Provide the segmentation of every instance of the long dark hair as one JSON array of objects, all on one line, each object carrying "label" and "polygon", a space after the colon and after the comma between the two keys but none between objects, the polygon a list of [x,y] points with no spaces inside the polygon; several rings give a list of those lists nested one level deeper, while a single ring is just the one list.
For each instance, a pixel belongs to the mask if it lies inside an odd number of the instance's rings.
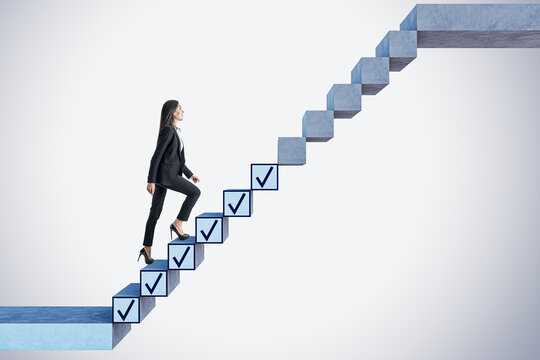
[{"label": "long dark hair", "polygon": [[[173,116],[179,102],[176,100],[168,100],[163,104],[161,113],[160,124],[158,134],[159,134],[164,126],[168,125],[173,124]],[[157,147],[157,143],[156,141],[156,145]]]}]

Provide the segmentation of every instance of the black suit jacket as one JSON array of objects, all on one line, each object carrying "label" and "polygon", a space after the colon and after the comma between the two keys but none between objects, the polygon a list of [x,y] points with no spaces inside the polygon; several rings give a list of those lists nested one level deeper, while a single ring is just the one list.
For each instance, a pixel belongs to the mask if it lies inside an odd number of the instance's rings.
[{"label": "black suit jacket", "polygon": [[185,164],[184,147],[180,152],[180,139],[174,126],[172,125],[166,125],[160,131],[156,148],[151,160],[148,178],[148,183],[160,183],[166,185],[170,185],[176,178],[176,176],[182,173],[189,179],[193,174]]}]

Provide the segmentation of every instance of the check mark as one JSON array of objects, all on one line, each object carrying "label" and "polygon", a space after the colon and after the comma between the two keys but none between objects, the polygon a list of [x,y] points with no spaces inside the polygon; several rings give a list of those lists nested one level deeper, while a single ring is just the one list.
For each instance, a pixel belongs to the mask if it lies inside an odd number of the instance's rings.
[{"label": "check mark", "polygon": [[236,214],[237,211],[240,206],[240,205],[245,197],[245,195],[247,194],[243,193],[239,201],[235,207],[234,207],[229,203],[228,205],[231,210],[234,213],[232,214]]},{"label": "check mark", "polygon": [[124,322],[126,318],[131,309],[135,302],[135,301],[133,298],[129,305],[126,311],[125,310],[125,314],[121,314],[123,313],[119,310],[117,310],[118,313],[120,317],[121,317]]},{"label": "check mark", "polygon": [[263,181],[261,182],[260,178],[258,177],[256,177],[256,179],[262,188],[263,188],[268,178],[274,167],[272,165],[265,176]]},{"label": "check mark", "polygon": [[201,231],[202,234],[206,241],[209,239],[214,229],[218,222],[218,220],[215,220],[207,234],[202,230]]},{"label": "check mark", "polygon": [[145,285],[146,287],[150,293],[151,294],[153,294],[154,291],[161,278],[163,275],[163,273],[159,273],[159,275],[156,280],[153,286],[151,288],[146,282]]},{"label": "check mark", "polygon": [[177,266],[177,267],[181,268],[180,267],[184,260],[191,247],[189,245],[184,252],[184,253],[181,258],[179,262],[176,257],[173,257],[173,259]]}]

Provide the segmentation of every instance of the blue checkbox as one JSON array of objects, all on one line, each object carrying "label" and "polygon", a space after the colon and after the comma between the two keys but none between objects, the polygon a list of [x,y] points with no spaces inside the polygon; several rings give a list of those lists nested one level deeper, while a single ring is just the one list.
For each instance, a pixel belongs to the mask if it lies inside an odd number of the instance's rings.
[{"label": "blue checkbox", "polygon": [[251,164],[251,190],[278,190],[278,164]]},{"label": "blue checkbox", "polygon": [[166,280],[166,272],[150,271],[146,271],[141,274],[141,294],[147,296],[167,296]]},{"label": "blue checkbox", "polygon": [[154,296],[161,297],[168,296],[172,291],[180,282],[180,271],[176,270],[169,270],[168,265],[168,259],[159,259],[161,260],[156,260],[151,264],[145,266],[140,272],[140,290],[141,296]]},{"label": "blue checkbox", "polygon": [[140,283],[131,283],[112,297],[113,303],[112,309],[113,313],[113,323],[140,323],[155,306],[155,297],[140,297]]},{"label": "blue checkbox", "polygon": [[195,237],[190,235],[189,239],[183,240],[176,239],[168,243],[168,253],[169,269],[176,270],[195,270],[204,259],[204,244],[196,244]]},{"label": "blue checkbox", "polygon": [[243,189],[230,189],[223,191],[223,212],[224,216],[233,217],[247,217],[251,216],[252,212],[252,190],[250,189],[247,190]]},{"label": "blue checkbox", "polygon": [[113,307],[115,311],[113,313],[113,322],[118,322],[139,323],[139,298],[115,298],[113,302]]},{"label": "blue checkbox", "polygon": [[196,243],[223,243],[228,236],[229,232],[229,224],[228,217],[226,217],[221,213],[216,213],[206,212],[197,216],[195,221],[196,235]]}]

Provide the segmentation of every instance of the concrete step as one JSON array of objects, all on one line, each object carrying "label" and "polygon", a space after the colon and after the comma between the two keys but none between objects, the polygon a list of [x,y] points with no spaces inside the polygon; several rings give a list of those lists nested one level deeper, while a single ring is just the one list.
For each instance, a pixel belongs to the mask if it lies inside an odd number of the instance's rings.
[{"label": "concrete step", "polygon": [[306,137],[278,137],[278,165],[304,165],[306,162]]},{"label": "concrete step", "polygon": [[362,84],[334,84],[327,94],[327,110],[330,110],[334,112],[333,118],[342,118],[349,119],[361,111],[362,89]]},{"label": "concrete step", "polygon": [[400,25],[400,30],[408,30],[417,31],[417,48],[540,48],[540,5],[536,4],[417,4],[407,16]]},{"label": "concrete step", "polygon": [[307,142],[326,142],[332,138],[334,134],[334,111],[317,111],[307,110],[302,119],[302,137],[305,137]]},{"label": "concrete step", "polygon": [[389,57],[389,71],[400,71],[404,68],[417,57],[417,31],[389,31],[376,48],[376,57]]},{"label": "concrete step", "polygon": [[180,281],[180,270],[169,270],[167,259],[157,259],[151,264],[147,265],[142,269],[140,271],[140,292],[141,296],[167,297],[176,287]]},{"label": "concrete step", "polygon": [[141,297],[140,290],[140,283],[131,283],[112,297],[113,305],[112,309],[113,313],[113,323],[140,323],[155,306],[155,297]]},{"label": "concrete step", "polygon": [[229,218],[223,215],[223,212],[206,212],[197,216],[195,221],[196,237],[196,243],[213,244],[221,244],[226,240],[229,234]]},{"label": "concrete step", "polygon": [[278,163],[251,163],[251,190],[278,190]]},{"label": "concrete step", "polygon": [[229,189],[223,191],[223,212],[224,216],[231,217],[250,217],[253,212],[253,198],[251,189]]},{"label": "concrete step", "polygon": [[113,323],[112,314],[112,307],[108,306],[81,307],[61,306],[15,306],[11,307],[0,307],[0,350],[112,350],[124,337],[132,329],[130,324],[119,324]]},{"label": "concrete step", "polygon": [[204,244],[196,244],[196,236],[191,236],[185,240],[181,240],[177,238],[168,243],[168,268],[171,270],[195,270],[204,259]]},{"label": "concrete step", "polygon": [[358,62],[351,72],[351,84],[362,84],[362,95],[374,95],[381,91],[385,87],[389,84],[389,57],[362,57]]}]

